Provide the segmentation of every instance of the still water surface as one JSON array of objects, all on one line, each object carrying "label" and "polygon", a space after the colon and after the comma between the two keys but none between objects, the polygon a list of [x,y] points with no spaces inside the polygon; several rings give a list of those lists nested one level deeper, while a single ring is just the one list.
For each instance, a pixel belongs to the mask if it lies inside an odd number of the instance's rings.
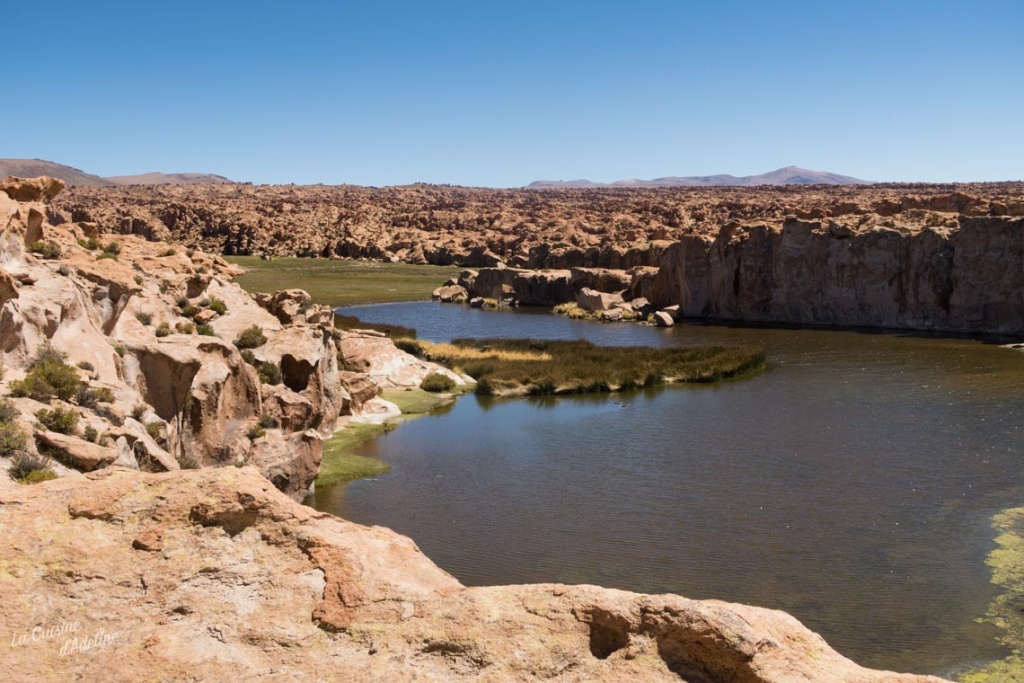
[{"label": "still water surface", "polygon": [[964,664],[1001,657],[992,628],[975,622],[994,595],[984,560],[993,545],[989,517],[1003,507],[1024,504],[1024,354],[978,341],[850,331],[793,330],[684,325],[665,330],[637,325],[577,322],[549,315],[492,312],[428,303],[349,308],[362,319],[416,327],[421,338],[438,341],[467,336],[586,338],[601,344],[667,345],[754,342],[765,346],[771,368],[755,377],[711,386],[677,387],[608,396],[496,401],[465,397],[449,410],[418,419],[365,445],[360,453],[389,460],[394,469],[382,477],[318,492],[314,506],[360,523],[384,525],[412,537],[430,558],[468,585],[544,582],[591,583],[643,592],[674,592],[693,598],[716,598],[786,610],[823,635],[840,652],[870,666],[946,675]]}]

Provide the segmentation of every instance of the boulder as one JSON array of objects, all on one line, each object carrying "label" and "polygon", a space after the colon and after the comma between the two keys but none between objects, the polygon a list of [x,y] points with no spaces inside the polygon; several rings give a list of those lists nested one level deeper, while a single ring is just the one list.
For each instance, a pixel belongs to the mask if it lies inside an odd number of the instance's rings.
[{"label": "boulder", "polygon": [[576,294],[576,301],[579,306],[585,310],[592,312],[606,311],[613,308],[615,305],[623,302],[623,296],[619,293],[611,293],[601,292],[588,288],[583,288]]},{"label": "boulder", "polygon": [[95,443],[89,442],[75,436],[44,430],[39,430],[35,432],[36,444],[44,449],[56,450],[62,454],[57,459],[65,459],[66,464],[70,464],[83,471],[90,471],[109,465],[118,459],[117,449],[101,446]]},{"label": "boulder", "polygon": [[364,331],[351,330],[342,332],[341,343],[341,352],[346,367],[368,375],[372,379],[382,388],[417,387],[428,374],[440,373],[453,379],[457,385],[464,385],[465,381],[459,376],[440,365],[419,359],[397,348],[391,340],[381,335],[368,334]]},{"label": "boulder", "polygon": [[658,311],[653,314],[653,320],[658,327],[672,327],[675,323],[674,319],[667,311]]},{"label": "boulder", "polygon": [[460,303],[465,302],[468,298],[467,290],[460,285],[456,284],[452,285],[446,285],[438,288],[433,291],[432,298],[440,300],[443,303]]}]

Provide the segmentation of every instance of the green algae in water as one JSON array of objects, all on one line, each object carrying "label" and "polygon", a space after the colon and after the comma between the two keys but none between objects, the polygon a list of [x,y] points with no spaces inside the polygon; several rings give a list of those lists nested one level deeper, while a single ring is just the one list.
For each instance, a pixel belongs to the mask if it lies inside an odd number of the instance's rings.
[{"label": "green algae in water", "polygon": [[390,470],[390,464],[380,459],[358,455],[352,452],[358,445],[395,427],[393,423],[376,424],[358,423],[349,425],[333,434],[324,444],[320,472],[315,481],[317,487],[328,487],[349,482],[362,478],[380,475]]},{"label": "green algae in water", "polygon": [[993,526],[999,534],[995,540],[999,547],[990,553],[987,562],[992,571],[992,582],[1004,590],[991,604],[984,620],[1004,631],[998,640],[1011,650],[1011,654],[1004,659],[992,663],[982,668],[963,675],[960,679],[963,683],[1001,683],[1009,681],[1024,681],[1024,605],[1024,508],[1011,508],[1000,513],[993,518]]}]

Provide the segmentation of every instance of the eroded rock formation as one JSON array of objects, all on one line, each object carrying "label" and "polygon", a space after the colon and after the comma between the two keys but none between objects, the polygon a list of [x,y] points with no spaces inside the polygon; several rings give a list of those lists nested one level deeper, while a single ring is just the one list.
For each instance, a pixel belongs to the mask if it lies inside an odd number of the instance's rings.
[{"label": "eroded rock formation", "polygon": [[[79,394],[56,403],[47,397],[27,396],[15,400],[22,429],[32,435],[27,450],[52,456],[57,473],[70,475],[116,464],[151,471],[252,463],[285,492],[301,499],[318,473],[323,439],[331,433],[339,416],[358,412],[383,386],[413,386],[435,367],[400,351],[387,339],[376,340],[374,348],[387,368],[378,381],[365,372],[344,367],[345,357],[366,353],[358,337],[335,331],[331,308],[314,305],[301,289],[252,297],[231,281],[239,270],[215,256],[130,235],[98,240],[93,225],[79,223],[47,224],[45,203],[61,190],[61,180],[11,178],[0,184],[0,361],[4,369],[0,390],[3,394],[29,374],[30,365],[43,348],[58,351],[78,376]],[[32,426],[36,412],[55,406],[75,414],[80,424],[73,434],[60,434]],[[264,338],[244,355],[234,342],[254,326]],[[9,469],[12,458],[0,458],[0,469]],[[354,401],[349,386],[359,394]]]},{"label": "eroded rock formation", "polygon": [[280,493],[253,467],[150,474],[114,469],[0,493],[0,553],[6,569],[0,576],[0,620],[7,628],[0,664],[7,680],[57,681],[74,680],[317,680],[338,681],[475,680],[500,681],[686,681],[860,683],[937,683],[940,679],[865,670],[829,648],[825,641],[785,613],[716,601],[695,601],[672,595],[643,595],[589,586],[544,585],[466,588],[429,561],[409,539],[382,528],[363,527],[299,505]]}]

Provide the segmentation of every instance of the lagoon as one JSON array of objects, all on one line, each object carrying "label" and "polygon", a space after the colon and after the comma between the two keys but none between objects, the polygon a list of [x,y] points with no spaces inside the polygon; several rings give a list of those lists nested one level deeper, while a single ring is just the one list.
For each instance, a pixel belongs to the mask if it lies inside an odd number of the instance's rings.
[{"label": "lagoon", "polygon": [[643,592],[673,592],[692,598],[715,598],[786,610],[823,635],[835,649],[867,666],[949,675],[960,667],[1003,656],[993,627],[977,622],[995,595],[985,557],[993,547],[992,514],[1024,501],[1024,354],[985,341],[878,332],[764,328],[687,324],[664,330],[640,325],[581,322],[533,312],[490,312],[430,302],[346,308],[364,320],[416,327],[421,338],[437,342],[459,337],[585,338],[600,344],[668,345],[754,343],[765,346],[770,368],[750,378],[711,385],[668,387],[642,392],[560,398],[493,400],[467,396],[451,408],[408,423],[365,444],[358,453],[381,458],[393,466],[387,475],[318,491],[313,505],[355,522],[384,525],[413,538],[428,556],[467,585],[539,582],[591,583]]}]

